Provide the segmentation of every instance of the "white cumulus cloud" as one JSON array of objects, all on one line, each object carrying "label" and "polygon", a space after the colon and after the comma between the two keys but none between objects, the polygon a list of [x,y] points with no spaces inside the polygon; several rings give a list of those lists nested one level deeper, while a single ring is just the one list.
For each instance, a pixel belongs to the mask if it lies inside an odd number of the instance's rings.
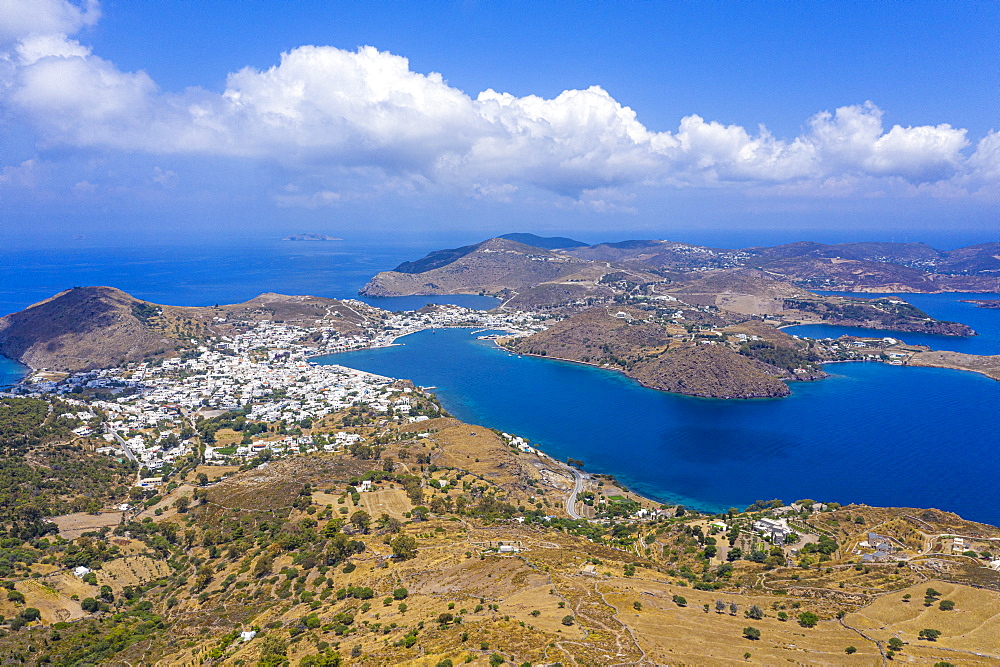
[{"label": "white cumulus cloud", "polygon": [[813,115],[800,137],[778,139],[763,126],[754,130],[688,115],[673,132],[654,132],[641,123],[635,111],[619,103],[601,87],[565,91],[551,99],[486,90],[474,97],[448,84],[441,74],[413,72],[406,58],[368,46],[351,51],[321,46],[302,46],[281,55],[279,64],[267,69],[246,68],[230,74],[223,92],[193,88],[180,93],[163,92],[145,72],[124,72],[68,36],[98,19],[98,3],[73,4],[64,0],[0,0],[0,35],[14,42],[4,57],[7,101],[31,123],[47,145],[162,154],[198,154],[264,160],[305,176],[315,194],[280,195],[284,204],[324,205],[342,200],[339,182],[316,183],[320,176],[340,173],[365,174],[376,188],[457,188],[471,196],[507,200],[534,187],[576,199],[610,202],[610,191],[642,187],[738,185],[748,183],[788,187],[861,179],[895,179],[918,185],[954,178],[997,179],[1000,142],[993,133],[981,140],[971,156],[966,130],[946,125],[884,128],[882,111],[870,101]]},{"label": "white cumulus cloud", "polygon": [[98,0],[86,0],[81,3],[75,3],[64,0],[1,0],[0,5],[0,43],[13,42],[31,35],[73,34],[85,27],[96,24],[101,15]]},{"label": "white cumulus cloud", "polygon": [[834,113],[824,112],[813,117],[810,122],[810,132],[805,139],[817,147],[818,155],[828,172],[844,169],[853,169],[876,175],[894,175],[918,181],[937,180],[950,176],[960,169],[963,161],[962,151],[968,144],[965,130],[953,128],[948,124],[904,128],[897,125],[885,133],[882,121],[882,111],[870,102],[863,105],[841,107]]}]

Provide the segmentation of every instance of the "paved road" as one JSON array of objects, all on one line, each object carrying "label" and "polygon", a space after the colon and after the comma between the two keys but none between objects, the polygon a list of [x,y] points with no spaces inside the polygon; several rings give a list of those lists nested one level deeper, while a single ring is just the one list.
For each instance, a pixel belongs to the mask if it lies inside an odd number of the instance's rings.
[{"label": "paved road", "polygon": [[112,433],[120,445],[127,457],[134,462],[138,463],[138,459],[131,450],[124,439],[114,430],[110,428],[106,431]]},{"label": "paved road", "polygon": [[583,489],[584,478],[579,471],[573,469],[575,484],[574,488],[567,498],[566,503],[566,510],[569,516],[573,519],[581,519],[583,517],[575,511],[575,507],[577,496]]}]

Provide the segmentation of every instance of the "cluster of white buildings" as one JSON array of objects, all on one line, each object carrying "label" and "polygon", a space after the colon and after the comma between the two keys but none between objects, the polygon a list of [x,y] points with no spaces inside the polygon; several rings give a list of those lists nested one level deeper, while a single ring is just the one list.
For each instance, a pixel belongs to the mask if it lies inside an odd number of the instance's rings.
[{"label": "cluster of white buildings", "polygon": [[[359,348],[391,345],[399,337],[422,329],[464,326],[506,330],[514,335],[524,335],[543,328],[534,314],[518,312],[495,314],[454,306],[442,306],[422,312],[392,313],[383,318],[376,329],[346,336],[319,322],[315,328],[261,320],[243,333],[217,338],[178,358],[73,374],[62,380],[43,380],[26,384],[21,393],[59,395],[82,409],[69,415],[86,422],[75,431],[83,437],[102,429],[108,445],[97,450],[112,455],[124,454],[130,459],[154,471],[190,453],[195,445],[190,437],[196,418],[245,407],[247,421],[285,424],[291,430],[360,403],[378,412],[408,417],[411,412],[412,388],[393,386],[395,380],[336,365],[319,365],[308,360],[313,356]],[[336,450],[361,438],[345,431],[315,440],[309,434],[280,437],[262,433],[258,439],[225,447],[208,447],[205,455],[207,462],[222,462],[256,455],[265,449],[278,456],[323,450]],[[85,389],[108,393],[108,398],[87,403],[72,398]],[[427,416],[410,416],[411,421],[427,420]]]},{"label": "cluster of white buildings", "polygon": [[324,436],[315,437],[310,435],[287,436],[274,438],[269,435],[267,440],[259,440],[246,444],[223,446],[206,446],[204,457],[206,464],[229,464],[260,455],[266,451],[273,458],[282,458],[288,456],[326,451],[337,451],[346,446],[364,440],[359,434],[347,432],[338,432]]},{"label": "cluster of white buildings", "polygon": [[539,454],[540,452],[535,448],[530,446],[527,440],[521,437],[503,432],[502,435],[508,442],[510,444],[523,452],[531,454]]},{"label": "cluster of white buildings", "polygon": [[464,326],[508,331],[511,335],[528,335],[546,328],[539,323],[542,317],[528,312],[515,311],[498,313],[481,311],[455,306],[440,306],[431,311],[424,312],[412,311],[391,314],[383,320],[382,329],[370,343],[371,347],[383,346],[393,344],[396,338],[425,329]]}]

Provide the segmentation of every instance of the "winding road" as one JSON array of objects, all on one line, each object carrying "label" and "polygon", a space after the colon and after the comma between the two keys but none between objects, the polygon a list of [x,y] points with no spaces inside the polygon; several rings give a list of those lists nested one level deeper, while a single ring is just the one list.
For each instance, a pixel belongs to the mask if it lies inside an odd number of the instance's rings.
[{"label": "winding road", "polygon": [[573,490],[566,499],[566,511],[570,518],[575,520],[584,518],[575,511],[575,507],[577,496],[583,489],[584,478],[578,470],[574,469],[572,470],[575,480],[575,485]]}]

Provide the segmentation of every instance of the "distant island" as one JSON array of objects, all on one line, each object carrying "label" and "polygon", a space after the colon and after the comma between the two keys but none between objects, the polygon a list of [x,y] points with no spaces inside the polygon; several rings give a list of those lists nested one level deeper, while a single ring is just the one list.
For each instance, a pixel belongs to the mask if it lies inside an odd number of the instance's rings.
[{"label": "distant island", "polygon": [[280,240],[284,241],[340,241],[344,239],[322,234],[307,233],[309,234],[296,234],[284,237]]}]

